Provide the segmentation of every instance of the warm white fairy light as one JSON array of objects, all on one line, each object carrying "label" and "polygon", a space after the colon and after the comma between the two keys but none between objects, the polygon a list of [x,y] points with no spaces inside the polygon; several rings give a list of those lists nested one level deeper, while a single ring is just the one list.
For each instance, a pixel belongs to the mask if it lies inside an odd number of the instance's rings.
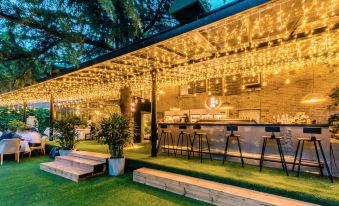
[{"label": "warm white fairy light", "polygon": [[[151,71],[155,69],[159,72],[157,78],[159,95],[164,88],[187,84],[190,82],[215,78],[225,79],[226,76],[232,76],[233,81],[238,81],[239,77],[254,76],[260,73],[263,75],[263,86],[267,85],[266,76],[278,74],[292,70],[299,70],[308,66],[339,59],[338,51],[339,47],[338,38],[338,16],[339,10],[337,1],[333,0],[314,1],[302,0],[288,0],[273,2],[259,8],[247,11],[214,23],[205,27],[173,38],[160,43],[60,77],[19,90],[0,95],[0,105],[12,105],[24,102],[32,102],[49,101],[51,94],[55,101],[64,101],[77,100],[90,101],[106,99],[119,99],[119,91],[121,87],[127,86],[131,88],[133,95],[143,98],[150,98],[152,82]],[[209,84],[207,84],[208,92],[210,92]]]}]

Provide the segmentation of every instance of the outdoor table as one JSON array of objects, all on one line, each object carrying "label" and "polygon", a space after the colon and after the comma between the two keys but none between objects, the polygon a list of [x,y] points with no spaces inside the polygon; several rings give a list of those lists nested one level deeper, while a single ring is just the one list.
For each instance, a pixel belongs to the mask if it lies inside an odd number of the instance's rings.
[{"label": "outdoor table", "polygon": [[21,139],[26,141],[31,144],[40,144],[41,142],[41,140],[42,136],[37,132],[17,132],[17,133],[20,137]]},{"label": "outdoor table", "polygon": [[90,129],[87,128],[83,129],[77,128],[79,129],[76,129],[77,135],[77,140],[85,140],[86,138],[86,134],[90,134]]},{"label": "outdoor table", "polygon": [[29,142],[24,140],[22,141],[20,141],[20,152],[26,153],[30,153],[31,151],[30,147],[29,146]]}]

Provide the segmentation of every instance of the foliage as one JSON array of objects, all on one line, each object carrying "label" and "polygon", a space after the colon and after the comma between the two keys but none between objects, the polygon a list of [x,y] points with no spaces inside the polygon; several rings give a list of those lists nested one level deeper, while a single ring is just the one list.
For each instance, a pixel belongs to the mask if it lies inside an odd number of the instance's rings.
[{"label": "foliage", "polygon": [[35,83],[39,79],[52,75],[52,71],[64,70],[100,55],[107,53],[135,41],[173,26],[177,23],[170,15],[168,11],[173,0],[48,0],[21,0],[19,1],[0,1],[0,80],[0,92],[16,89]]},{"label": "foliage", "polygon": [[103,119],[100,123],[100,128],[98,133],[98,137],[104,139],[105,144],[107,144],[109,148],[109,151],[111,155],[111,158],[123,158],[124,156],[124,146],[126,146],[131,140],[131,135],[129,127],[129,122],[124,116],[119,114],[114,113],[108,118]]},{"label": "foliage", "polygon": [[38,124],[38,131],[42,134],[46,129],[46,128],[50,126],[50,111],[47,109],[37,108],[33,110],[28,110],[28,116],[35,116],[37,118]]},{"label": "foliage", "polygon": [[328,121],[329,125],[333,125],[334,123],[339,124],[339,114],[335,114],[331,115],[328,119]]},{"label": "foliage", "polygon": [[17,120],[13,120],[9,123],[8,128],[12,131],[23,130],[32,129],[26,125],[23,121]]},{"label": "foliage", "polygon": [[[9,124],[15,120],[22,121],[23,119],[23,112],[22,108],[19,110],[14,110],[6,108],[0,108],[0,131],[5,131],[9,129]],[[27,116],[34,116],[37,118],[39,125],[38,129],[40,133],[43,133],[48,126],[49,128],[49,118],[50,118],[49,114],[50,114],[49,110],[41,108],[38,108],[34,109],[28,109],[27,112]]]},{"label": "foliage", "polygon": [[339,87],[335,87],[335,89],[334,87],[329,95],[329,97],[331,97],[333,101],[333,104],[331,105],[329,105],[329,109],[335,109],[339,104]]},{"label": "foliage", "polygon": [[72,117],[67,117],[67,118],[55,121],[54,125],[55,133],[56,133],[53,137],[57,140],[63,150],[73,150],[77,142],[77,135],[76,126],[82,125],[85,123],[78,118],[79,117],[74,116]]}]

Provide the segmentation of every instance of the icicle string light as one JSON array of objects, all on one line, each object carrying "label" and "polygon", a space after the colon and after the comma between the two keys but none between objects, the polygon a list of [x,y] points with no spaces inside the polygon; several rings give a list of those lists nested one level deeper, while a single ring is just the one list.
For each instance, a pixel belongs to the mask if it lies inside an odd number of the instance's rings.
[{"label": "icicle string light", "polygon": [[24,102],[34,102],[49,101],[51,93],[56,101],[90,101],[106,99],[118,99],[120,88],[126,86],[130,87],[134,96],[138,96],[144,99],[150,98],[151,84],[151,71],[155,69],[158,71],[158,85],[159,91],[165,88],[187,84],[191,82],[213,78],[224,78],[228,76],[241,77],[254,76],[260,73],[265,83],[265,77],[275,74],[286,73],[292,70],[297,72],[309,66],[326,62],[339,60],[338,50],[339,46],[338,40],[339,16],[338,0],[289,0],[285,1],[274,1],[224,19],[200,28],[147,47],[101,63],[25,88],[0,95],[0,105],[12,105]]}]

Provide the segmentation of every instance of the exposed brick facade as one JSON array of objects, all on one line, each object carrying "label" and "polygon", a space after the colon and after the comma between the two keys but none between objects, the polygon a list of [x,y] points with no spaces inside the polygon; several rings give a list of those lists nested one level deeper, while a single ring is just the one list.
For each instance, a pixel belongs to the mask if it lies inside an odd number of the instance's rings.
[{"label": "exposed brick facade", "polygon": [[[315,104],[302,104],[300,99],[312,91],[313,83],[313,70],[315,75],[315,83],[314,92],[325,94],[327,96],[334,87],[339,87],[339,73],[338,62],[336,63],[315,65],[296,71],[286,72],[268,76],[261,81],[267,81],[267,85],[260,90],[247,92],[243,91],[240,95],[221,96],[222,100],[230,103],[234,106],[234,110],[231,113],[231,117],[238,117],[237,110],[250,109],[260,109],[261,113],[261,123],[272,122],[272,117],[278,115],[287,114],[291,115],[297,112],[304,112],[312,118],[310,119],[316,119],[318,124],[321,123],[327,123],[327,118],[331,112],[328,110],[328,106],[331,102],[329,97],[326,102]],[[208,93],[199,94],[195,97],[192,95],[188,97],[179,97],[179,87],[171,87],[173,88],[166,89],[164,94],[159,97],[158,109],[159,113],[165,111],[174,106],[178,106],[182,109],[199,109],[204,108],[204,101]],[[286,79],[290,79],[290,84],[285,83]]]}]

